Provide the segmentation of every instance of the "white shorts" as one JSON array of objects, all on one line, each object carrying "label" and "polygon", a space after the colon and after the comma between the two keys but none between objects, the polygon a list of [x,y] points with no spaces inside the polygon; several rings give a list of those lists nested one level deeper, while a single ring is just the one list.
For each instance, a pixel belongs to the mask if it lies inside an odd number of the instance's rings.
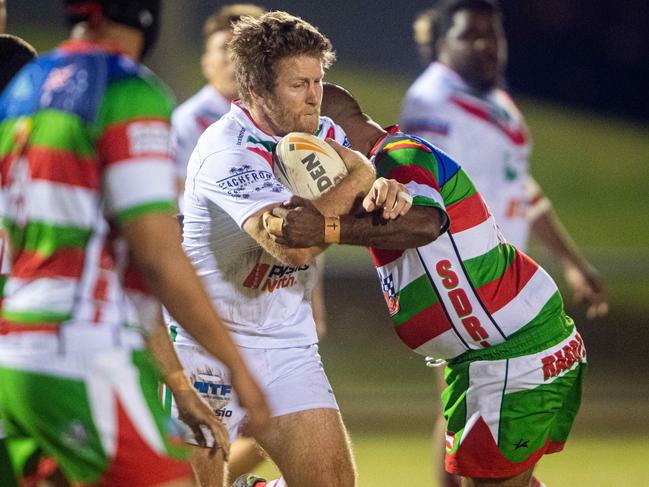
[{"label": "white shorts", "polygon": [[[339,409],[333,391],[323,368],[317,344],[304,347],[274,349],[238,348],[243,360],[255,378],[265,394],[273,417],[316,408]],[[201,347],[193,345],[175,344],[175,349],[188,377],[200,394],[213,408],[218,418],[228,427],[231,442],[239,435],[246,420],[246,411],[239,404],[235,393],[232,388],[228,369],[222,363],[206,353]],[[186,427],[185,438],[189,444],[197,444],[192,432]],[[176,403],[172,401],[172,417],[179,418]]]}]

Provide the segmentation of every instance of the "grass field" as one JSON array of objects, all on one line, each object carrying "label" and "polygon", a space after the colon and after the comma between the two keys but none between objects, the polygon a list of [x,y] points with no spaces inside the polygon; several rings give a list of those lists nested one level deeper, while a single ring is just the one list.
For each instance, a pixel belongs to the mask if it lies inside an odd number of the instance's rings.
[{"label": "grass field", "polygon": [[[648,449],[646,436],[576,436],[570,440],[563,453],[546,456],[539,465],[536,475],[550,487],[639,487],[649,485],[649,470],[647,466]],[[434,487],[430,456],[430,438],[427,434],[371,433],[356,434],[352,431],[358,473],[359,487],[391,486],[396,487]],[[269,463],[255,472],[267,478],[276,478],[277,470]]]}]

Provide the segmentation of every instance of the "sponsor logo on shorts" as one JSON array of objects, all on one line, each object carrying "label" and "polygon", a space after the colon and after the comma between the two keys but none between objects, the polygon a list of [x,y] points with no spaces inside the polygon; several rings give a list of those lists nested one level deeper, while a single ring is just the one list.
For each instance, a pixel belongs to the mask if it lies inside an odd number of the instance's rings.
[{"label": "sponsor logo on shorts", "polygon": [[297,266],[287,266],[277,264],[273,265],[262,263],[257,263],[253,268],[244,281],[242,286],[252,289],[259,289],[267,291],[271,293],[277,289],[281,289],[291,287],[296,284],[295,273],[309,269],[309,265]]},{"label": "sponsor logo on shorts", "polygon": [[219,418],[227,418],[231,417],[233,413],[232,410],[222,408],[215,410],[215,415]]},{"label": "sponsor logo on shorts", "polygon": [[583,360],[586,356],[586,352],[583,340],[577,332],[574,339],[560,349],[551,354],[541,358],[541,362],[543,370],[544,381],[547,381],[572,368],[573,365]]},{"label": "sponsor logo on shorts", "polygon": [[232,392],[232,386],[227,384],[208,382],[196,380],[193,385],[197,391],[201,394],[211,396],[220,399],[224,400],[229,398]]},{"label": "sponsor logo on shorts", "polygon": [[445,288],[455,311],[460,319],[462,324],[473,340],[479,343],[483,347],[491,346],[487,340],[489,336],[477,317],[473,315],[473,309],[465,290],[459,287],[459,279],[456,273],[452,269],[452,265],[450,261],[445,259],[437,262],[436,267],[437,274],[442,278],[442,284]]},{"label": "sponsor logo on shorts", "polygon": [[385,300],[388,307],[389,314],[391,317],[395,315],[399,312],[399,297],[395,290],[393,278],[393,274],[389,274],[389,275],[381,280],[381,285]]}]

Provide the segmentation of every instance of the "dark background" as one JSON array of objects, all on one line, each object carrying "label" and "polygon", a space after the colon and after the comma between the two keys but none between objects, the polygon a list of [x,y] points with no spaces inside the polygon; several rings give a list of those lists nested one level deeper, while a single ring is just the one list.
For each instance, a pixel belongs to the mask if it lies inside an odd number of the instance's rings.
[{"label": "dark background", "polygon": [[[515,93],[542,97],[563,104],[586,107],[600,111],[649,120],[649,6],[646,0],[596,1],[590,0],[504,0],[502,4],[506,29],[510,44],[509,83]],[[430,0],[411,0],[403,3],[386,0],[364,1],[341,0],[311,1],[268,0],[259,3],[270,9],[281,9],[303,17],[316,25],[332,39],[341,63],[387,71],[394,75],[412,77],[421,67],[412,41],[411,24],[416,13],[432,5]],[[200,28],[205,17],[224,2],[200,0],[165,0],[165,29],[166,35],[151,63],[164,76],[171,65],[162,63],[183,55],[185,47],[194,48],[201,43]],[[57,31],[62,29],[60,2],[56,0],[8,0],[9,28],[27,21],[38,27]],[[186,94],[180,88],[180,99]]]}]

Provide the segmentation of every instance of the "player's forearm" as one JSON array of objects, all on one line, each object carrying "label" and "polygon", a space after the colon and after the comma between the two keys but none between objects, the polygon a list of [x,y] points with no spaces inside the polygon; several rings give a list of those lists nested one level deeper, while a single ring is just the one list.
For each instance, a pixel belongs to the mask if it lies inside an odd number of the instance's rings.
[{"label": "player's forearm", "polygon": [[442,221],[442,214],[438,209],[430,207],[413,207],[407,214],[396,219],[387,221],[380,219],[374,214],[365,214],[360,216],[346,215],[340,217],[340,243],[344,244],[366,246],[384,249],[401,249],[421,247],[437,239],[440,233]]},{"label": "player's forearm", "polygon": [[360,162],[354,166],[343,180],[331,189],[318,198],[312,200],[313,205],[325,216],[335,216],[345,214],[350,212],[356,200],[365,196],[372,186],[376,176],[374,167],[368,162]]},{"label": "player's forearm", "polygon": [[162,321],[162,317],[160,317],[160,322],[157,323],[151,333],[146,336],[146,344],[148,349],[158,364],[161,374],[165,377],[179,370],[182,370],[182,366],[173,348],[173,345],[166,329]]},{"label": "player's forearm", "polygon": [[531,229],[532,236],[540,241],[550,252],[554,256],[560,260],[564,266],[572,266],[581,267],[589,265],[578,249],[552,208],[548,208],[535,219],[532,224]]}]

